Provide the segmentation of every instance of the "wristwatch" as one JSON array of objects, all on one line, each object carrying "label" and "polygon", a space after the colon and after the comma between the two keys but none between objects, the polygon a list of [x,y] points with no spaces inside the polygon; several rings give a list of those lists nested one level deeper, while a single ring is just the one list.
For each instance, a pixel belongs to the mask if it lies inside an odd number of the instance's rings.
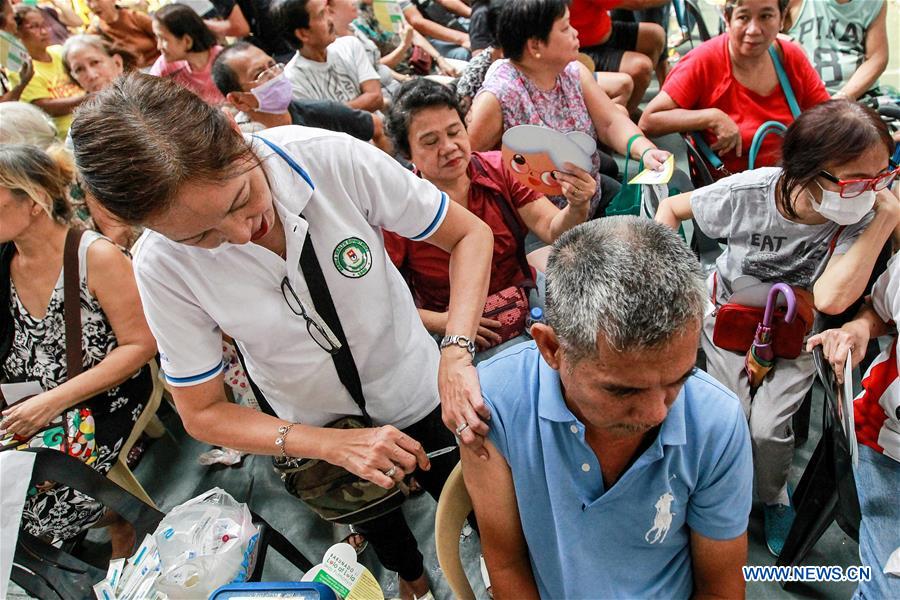
[{"label": "wristwatch", "polygon": [[457,346],[466,350],[471,354],[474,360],[476,349],[474,342],[468,337],[460,335],[451,335],[443,337],[440,343],[440,349],[442,350],[447,347],[452,346]]}]

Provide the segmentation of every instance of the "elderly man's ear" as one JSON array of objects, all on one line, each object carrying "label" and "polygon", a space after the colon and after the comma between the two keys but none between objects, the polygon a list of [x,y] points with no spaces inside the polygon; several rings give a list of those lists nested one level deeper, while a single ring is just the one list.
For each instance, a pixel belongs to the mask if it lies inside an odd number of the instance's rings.
[{"label": "elderly man's ear", "polygon": [[531,329],[531,335],[535,342],[545,361],[552,369],[559,370],[561,362],[561,346],[554,330],[549,325],[538,323],[534,323]]},{"label": "elderly man's ear", "polygon": [[258,107],[258,102],[253,94],[248,92],[229,92],[226,96],[226,101],[236,109],[242,112],[246,112],[256,110]]}]

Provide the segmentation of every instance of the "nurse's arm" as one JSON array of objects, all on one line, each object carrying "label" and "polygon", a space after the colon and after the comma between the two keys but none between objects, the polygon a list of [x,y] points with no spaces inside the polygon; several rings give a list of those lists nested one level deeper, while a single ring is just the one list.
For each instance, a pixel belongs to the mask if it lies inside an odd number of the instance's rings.
[{"label": "nurse's arm", "polygon": [[681,222],[692,219],[693,215],[690,201],[692,192],[687,192],[673,196],[667,197],[661,201],[654,218],[657,221],[673,229],[677,230]]},{"label": "nurse's arm", "polygon": [[[448,212],[441,225],[426,241],[450,253],[450,300],[445,335],[464,335],[474,342],[483,311],[489,283],[493,249],[493,235],[489,226],[456,202],[449,202]],[[482,399],[478,377],[467,349],[451,346],[442,350],[438,378],[444,424],[453,432],[465,424],[459,435],[461,442],[486,458],[482,445],[488,429],[489,412]]]},{"label": "nurse's arm", "polygon": [[745,597],[745,585],[742,570],[747,558],[747,537],[745,533],[731,540],[716,540],[703,536],[692,530],[690,540],[694,587],[693,599],[697,600],[702,599],[739,599]]},{"label": "nurse's arm", "polygon": [[466,448],[461,448],[461,456],[464,480],[473,504],[478,522],[482,548],[492,587],[492,597],[496,600],[507,598],[523,599],[539,598],[530,562],[527,544],[522,530],[511,472],[505,459],[490,442],[486,440],[485,447],[489,455],[488,460],[483,461]]},{"label": "nurse's arm", "polygon": [[[417,468],[430,469],[430,464],[420,443],[390,425],[375,428],[353,429],[337,429],[312,426],[296,423],[285,436],[285,452],[286,456],[320,459],[342,467],[359,476],[385,488],[391,488],[396,481],[383,473],[395,465],[400,467],[395,477],[399,479]],[[291,423],[248,407],[230,403],[225,396],[223,375],[194,386],[171,388],[172,395],[186,431],[193,438],[217,446],[224,446],[252,454],[280,456],[282,451],[274,442],[279,436],[278,429]]]}]

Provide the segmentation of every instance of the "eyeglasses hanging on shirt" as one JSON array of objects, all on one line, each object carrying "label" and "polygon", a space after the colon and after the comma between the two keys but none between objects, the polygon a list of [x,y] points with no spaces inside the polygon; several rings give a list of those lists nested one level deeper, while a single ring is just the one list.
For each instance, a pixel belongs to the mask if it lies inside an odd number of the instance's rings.
[{"label": "eyeglasses hanging on shirt", "polygon": [[287,304],[294,314],[301,317],[305,320],[307,330],[311,338],[324,350],[330,354],[336,354],[342,346],[326,324],[320,324],[309,315],[301,301],[293,289],[287,277],[283,277],[281,284],[281,290],[284,298]]}]

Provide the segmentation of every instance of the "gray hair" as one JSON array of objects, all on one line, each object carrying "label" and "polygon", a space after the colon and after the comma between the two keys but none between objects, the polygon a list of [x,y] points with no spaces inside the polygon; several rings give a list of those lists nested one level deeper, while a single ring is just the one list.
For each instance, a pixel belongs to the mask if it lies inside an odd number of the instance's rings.
[{"label": "gray hair", "polygon": [[565,352],[575,361],[597,355],[598,334],[615,350],[622,351],[656,347],[670,339],[691,323],[702,321],[706,303],[706,290],[699,262],[681,238],[666,226],[644,218],[628,216],[603,218],[574,227],[557,240],[548,261],[546,303],[547,322],[554,330]]},{"label": "gray hair", "polygon": [[64,43],[62,50],[62,59],[68,71],[69,69],[69,63],[68,58],[70,53],[77,48],[86,47],[92,48],[108,56],[111,56],[110,48],[108,44],[102,37],[92,34],[78,34],[68,38]]},{"label": "gray hair", "polygon": [[39,108],[29,103],[15,101],[17,102],[0,102],[0,144],[27,144],[37,146],[45,150],[58,141],[56,126],[50,117]]}]

